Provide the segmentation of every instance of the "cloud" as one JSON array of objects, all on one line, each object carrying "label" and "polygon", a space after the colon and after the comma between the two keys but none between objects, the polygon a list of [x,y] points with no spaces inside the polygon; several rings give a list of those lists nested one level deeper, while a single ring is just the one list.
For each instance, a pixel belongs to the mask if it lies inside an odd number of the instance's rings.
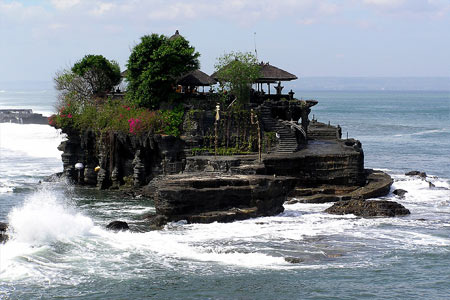
[{"label": "cloud", "polygon": [[362,0],[362,3],[368,7],[375,10],[379,12],[395,14],[433,15],[441,15],[449,9],[450,5],[447,0]]},{"label": "cloud", "polygon": [[95,3],[94,5],[94,9],[91,10],[90,13],[96,16],[102,16],[110,12],[116,8],[116,4],[112,3],[107,3],[101,2],[99,3]]},{"label": "cloud", "polygon": [[64,10],[71,8],[79,4],[80,4],[81,0],[50,0],[51,4],[57,9]]}]

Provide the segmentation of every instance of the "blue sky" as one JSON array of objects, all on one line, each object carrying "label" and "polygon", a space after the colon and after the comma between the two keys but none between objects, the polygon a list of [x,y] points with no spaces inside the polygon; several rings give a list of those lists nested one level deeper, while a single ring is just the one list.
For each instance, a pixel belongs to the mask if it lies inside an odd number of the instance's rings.
[{"label": "blue sky", "polygon": [[172,35],[177,28],[201,54],[201,69],[212,74],[216,58],[228,51],[253,51],[255,35],[259,59],[269,62],[301,77],[322,76],[395,76],[450,77],[450,0],[278,0],[119,0],[0,0],[0,81],[31,80],[51,80],[56,71],[70,66],[86,54],[102,54],[109,59],[114,59],[124,66],[132,48],[143,34],[158,33]]}]

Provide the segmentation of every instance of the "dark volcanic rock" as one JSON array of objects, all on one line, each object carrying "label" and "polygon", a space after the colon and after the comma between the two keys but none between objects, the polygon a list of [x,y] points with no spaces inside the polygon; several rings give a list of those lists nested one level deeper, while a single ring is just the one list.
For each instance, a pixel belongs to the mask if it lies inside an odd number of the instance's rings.
[{"label": "dark volcanic rock", "polygon": [[285,257],[284,260],[289,263],[294,264],[298,264],[304,262],[304,260],[300,258],[292,257]]},{"label": "dark volcanic rock", "polygon": [[9,237],[6,233],[7,227],[8,229],[8,224],[0,222],[0,243],[5,243],[9,238]]},{"label": "dark volcanic rock", "polygon": [[8,226],[8,224],[6,223],[0,222],[0,232],[5,232],[7,230]]},{"label": "dark volcanic rock", "polygon": [[402,215],[406,215],[410,214],[410,211],[400,204],[392,201],[376,200],[370,200],[354,199],[347,201],[341,201],[337,202],[332,206],[326,209],[325,212],[332,214],[336,214],[340,215],[347,214],[353,214],[357,216],[368,217],[382,216],[391,217]]},{"label": "dark volcanic rock", "polygon": [[45,182],[55,182],[60,181],[63,175],[62,171],[57,173],[53,174],[49,176],[47,176],[42,180]]},{"label": "dark volcanic rock", "polygon": [[397,189],[393,191],[393,195],[394,194],[402,198],[403,197],[404,197],[406,193],[409,193],[405,190],[401,189]]},{"label": "dark volcanic rock", "polygon": [[425,172],[421,172],[416,170],[417,171],[411,171],[404,174],[407,176],[418,176],[424,178],[428,177],[427,176]]},{"label": "dark volcanic rock", "polygon": [[322,185],[317,188],[297,188],[289,195],[296,198],[291,199],[288,203],[289,204],[300,202],[301,203],[318,203],[335,202],[343,200],[358,199],[360,198],[365,199],[381,197],[389,194],[391,186],[393,182],[392,178],[386,173],[379,171],[370,169],[366,169],[365,172],[366,184],[363,186],[348,186]]},{"label": "dark volcanic rock", "polygon": [[157,215],[162,216],[158,218],[152,217],[152,225],[159,226],[163,223],[173,221],[186,220],[190,223],[228,222],[262,216],[270,216],[278,214],[284,211],[283,204],[287,197],[288,192],[294,187],[295,179],[288,177],[279,177],[255,175],[215,176],[196,173],[198,174],[174,175],[168,176],[160,180],[153,186],[152,191]]},{"label": "dark volcanic rock", "polygon": [[159,215],[154,214],[147,217],[146,218],[147,220],[150,224],[150,228],[154,230],[162,229],[162,228],[165,224],[169,222],[169,221],[165,216]]},{"label": "dark volcanic rock", "polygon": [[110,230],[117,231],[122,231],[129,230],[129,227],[127,223],[123,221],[113,221],[107,225],[106,228]]}]

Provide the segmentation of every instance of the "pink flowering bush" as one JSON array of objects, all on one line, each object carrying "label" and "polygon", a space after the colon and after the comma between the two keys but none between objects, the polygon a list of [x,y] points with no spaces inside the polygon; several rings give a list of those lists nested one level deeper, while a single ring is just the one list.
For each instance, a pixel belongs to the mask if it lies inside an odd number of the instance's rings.
[{"label": "pink flowering bush", "polygon": [[131,118],[128,120],[129,126],[129,133],[133,134],[137,134],[140,130],[141,125],[141,121],[137,118]]},{"label": "pink flowering bush", "polygon": [[154,111],[144,108],[139,108],[124,104],[122,100],[118,100],[108,99],[109,100],[89,103],[85,103],[81,105],[67,101],[60,106],[57,114],[52,115],[48,120],[50,125],[59,128],[72,128],[80,130],[91,129],[102,132],[113,131],[124,132],[135,135],[147,133],[154,133],[174,135],[179,135],[181,131],[173,129],[180,127],[183,113],[183,109],[177,108],[177,118],[173,118],[171,110],[162,111],[158,110]]}]

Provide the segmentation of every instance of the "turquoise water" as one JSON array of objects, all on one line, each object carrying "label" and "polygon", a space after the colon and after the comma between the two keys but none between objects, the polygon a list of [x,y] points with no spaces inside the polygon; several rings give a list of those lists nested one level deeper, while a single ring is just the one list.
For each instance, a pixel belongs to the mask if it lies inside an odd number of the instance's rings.
[{"label": "turquoise water", "polygon": [[[187,225],[182,222],[170,224],[160,231],[143,232],[141,217],[155,208],[150,200],[125,198],[117,194],[74,188],[66,184],[37,184],[43,177],[62,169],[60,154],[56,148],[62,138],[54,129],[43,125],[0,124],[0,221],[11,223],[14,239],[0,247],[0,298],[15,299],[331,299],[447,299],[450,288],[450,159],[450,94],[442,92],[299,92],[303,98],[313,98],[320,101],[312,112],[319,121],[342,125],[343,134],[362,140],[367,167],[384,169],[395,178],[394,188],[402,188],[408,191],[404,200],[390,194],[386,198],[400,202],[412,211],[408,217],[363,219],[352,216],[335,216],[322,213],[330,204],[304,204],[286,205],[284,213],[277,216],[224,224],[199,224]],[[13,98],[6,88],[0,95],[0,107],[26,107],[32,105],[43,112],[50,110],[55,97],[52,91],[35,91]],[[130,223],[135,232],[112,233],[103,229],[113,219],[123,219]],[[427,172],[434,189],[421,179],[402,175],[405,171],[414,169]],[[296,257],[303,261],[299,264],[286,263],[284,257]]]}]

